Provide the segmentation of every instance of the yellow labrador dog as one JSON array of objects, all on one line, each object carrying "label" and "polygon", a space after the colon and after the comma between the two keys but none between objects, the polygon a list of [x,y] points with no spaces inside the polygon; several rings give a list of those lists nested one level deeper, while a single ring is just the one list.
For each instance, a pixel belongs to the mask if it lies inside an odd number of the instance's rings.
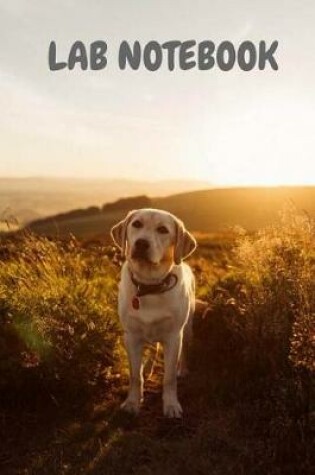
[{"label": "yellow labrador dog", "polygon": [[193,273],[188,265],[181,262],[195,250],[196,242],[192,235],[186,230],[182,222],[173,215],[165,211],[154,209],[140,209],[132,211],[120,222],[112,228],[111,233],[114,242],[118,245],[126,259],[122,269],[119,291],[119,315],[123,327],[130,368],[130,387],[128,396],[122,407],[129,412],[138,413],[143,393],[142,354],[145,342],[159,342],[163,345],[164,355],[163,410],[166,417],[176,418],[182,416],[182,409],[177,397],[177,374],[186,372],[185,352],[192,330],[192,318],[195,307],[195,285]]}]

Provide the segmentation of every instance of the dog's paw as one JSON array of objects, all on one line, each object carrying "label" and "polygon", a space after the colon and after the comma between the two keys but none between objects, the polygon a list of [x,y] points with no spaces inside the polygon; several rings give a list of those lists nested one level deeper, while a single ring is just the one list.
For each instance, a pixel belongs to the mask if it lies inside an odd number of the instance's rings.
[{"label": "dog's paw", "polygon": [[178,400],[176,400],[172,401],[164,402],[163,409],[164,416],[168,417],[169,418],[181,418],[182,416],[183,411],[181,405]]},{"label": "dog's paw", "polygon": [[131,414],[137,415],[139,413],[140,407],[140,402],[127,398],[120,406],[122,410],[127,412]]}]

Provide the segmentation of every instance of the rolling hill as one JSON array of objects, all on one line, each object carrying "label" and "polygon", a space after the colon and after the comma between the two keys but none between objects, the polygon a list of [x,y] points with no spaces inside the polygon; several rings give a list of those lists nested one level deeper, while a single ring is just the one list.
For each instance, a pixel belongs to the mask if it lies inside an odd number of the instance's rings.
[{"label": "rolling hill", "polygon": [[257,188],[239,188],[203,190],[156,198],[150,198],[143,196],[127,199],[122,199],[101,208],[95,207],[75,211],[32,222],[29,227],[34,231],[40,234],[63,237],[70,233],[80,238],[86,239],[105,236],[114,222],[122,218],[128,210],[140,207],[154,207],[167,210],[179,216],[186,224],[188,228],[196,232],[214,232],[221,231],[236,225],[241,226],[248,230],[254,230],[273,222],[286,204],[291,203],[299,210],[303,210],[311,215],[315,215],[315,187],[261,187]]},{"label": "rolling hill", "polygon": [[88,179],[32,177],[28,178],[6,178],[0,177],[0,220],[4,220],[9,217],[11,221],[17,221],[23,225],[37,219],[69,211],[75,208],[83,208],[93,204],[100,207],[103,203],[112,201],[122,197],[128,197],[143,194],[150,194],[150,196],[166,196],[173,193],[179,193],[202,188],[210,186],[208,182],[168,180],[164,181],[139,181],[119,179]]}]

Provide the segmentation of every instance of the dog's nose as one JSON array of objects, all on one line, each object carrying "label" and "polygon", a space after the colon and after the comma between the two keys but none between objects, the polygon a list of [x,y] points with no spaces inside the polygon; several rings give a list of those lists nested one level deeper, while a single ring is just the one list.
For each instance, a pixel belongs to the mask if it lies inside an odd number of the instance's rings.
[{"label": "dog's nose", "polygon": [[135,246],[137,250],[142,251],[146,251],[148,250],[150,245],[148,241],[145,239],[137,239],[135,243]]}]

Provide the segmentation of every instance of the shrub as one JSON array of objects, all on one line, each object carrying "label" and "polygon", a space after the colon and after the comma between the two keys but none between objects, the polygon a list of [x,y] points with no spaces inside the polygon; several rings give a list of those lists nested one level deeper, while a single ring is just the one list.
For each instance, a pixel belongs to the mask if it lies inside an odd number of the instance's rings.
[{"label": "shrub", "polygon": [[269,367],[280,364],[286,364],[290,359],[295,366],[302,366],[311,371],[315,369],[315,348],[314,344],[315,324],[315,285],[314,272],[315,268],[314,229],[314,222],[307,216],[296,212],[291,208],[286,208],[280,217],[280,223],[259,232],[257,236],[240,238],[236,253],[238,268],[236,275],[240,283],[238,287],[238,298],[239,306],[243,309],[245,333],[258,360],[262,358],[269,361]]},{"label": "shrub", "polygon": [[254,234],[248,234],[241,230],[234,249],[230,267],[214,284],[210,277],[210,290],[208,296],[211,306],[206,318],[200,322],[199,335],[201,346],[200,354],[196,354],[195,359],[203,361],[207,369],[217,369],[218,374],[224,374],[231,379],[250,382],[262,378],[281,378],[286,374],[290,379],[295,371],[300,375],[307,374],[309,378],[315,368],[315,304],[315,274],[314,223],[307,215],[297,213],[293,208],[286,208],[277,223]]},{"label": "shrub", "polygon": [[9,384],[22,385],[31,378],[40,380],[51,388],[66,387],[69,392],[95,384],[114,364],[115,354],[118,350],[118,335],[116,311],[116,269],[107,256],[103,247],[93,251],[82,249],[74,238],[66,243],[51,241],[45,238],[27,234],[20,240],[7,245],[7,252],[0,264],[0,317],[1,321],[0,336],[0,384],[4,386]]}]

